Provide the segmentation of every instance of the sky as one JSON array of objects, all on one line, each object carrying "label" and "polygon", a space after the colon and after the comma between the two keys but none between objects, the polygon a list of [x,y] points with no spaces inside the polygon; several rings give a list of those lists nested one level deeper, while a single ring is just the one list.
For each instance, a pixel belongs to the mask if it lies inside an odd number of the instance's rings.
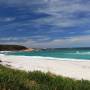
[{"label": "sky", "polygon": [[12,44],[23,45],[28,47],[37,48],[57,48],[76,47],[90,47],[90,0],[0,0],[0,44]]}]

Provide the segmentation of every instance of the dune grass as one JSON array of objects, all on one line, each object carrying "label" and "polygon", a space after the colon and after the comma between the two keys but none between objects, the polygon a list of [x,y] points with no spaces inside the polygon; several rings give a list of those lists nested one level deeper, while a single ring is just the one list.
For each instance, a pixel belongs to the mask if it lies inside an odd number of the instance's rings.
[{"label": "dune grass", "polygon": [[1,64],[0,67],[0,90],[90,90],[90,81],[84,80],[76,80],[68,78],[67,78],[61,76],[57,76],[52,74],[48,72],[49,73],[43,73],[39,71],[29,72],[22,71],[18,70],[14,70],[3,66]]}]

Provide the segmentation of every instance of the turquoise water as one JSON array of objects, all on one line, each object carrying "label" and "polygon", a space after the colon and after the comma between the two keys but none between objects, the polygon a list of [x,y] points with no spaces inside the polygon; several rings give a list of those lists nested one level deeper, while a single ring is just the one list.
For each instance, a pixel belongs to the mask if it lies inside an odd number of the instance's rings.
[{"label": "turquoise water", "polygon": [[82,49],[84,50],[78,50],[75,49],[71,50],[43,50],[28,52],[9,52],[5,54],[12,55],[25,56],[40,56],[47,57],[60,58],[73,59],[79,59],[90,60],[90,50],[86,50]]}]

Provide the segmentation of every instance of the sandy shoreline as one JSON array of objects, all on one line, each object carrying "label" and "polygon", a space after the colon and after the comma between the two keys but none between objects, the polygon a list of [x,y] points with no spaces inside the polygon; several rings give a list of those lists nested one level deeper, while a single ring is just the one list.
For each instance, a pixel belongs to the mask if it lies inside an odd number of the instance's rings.
[{"label": "sandy shoreline", "polygon": [[12,56],[0,55],[0,60],[3,62],[0,62],[1,64],[6,65],[10,65],[12,69],[13,68],[21,70],[30,71],[32,71],[39,70],[43,72],[48,72],[48,71],[57,75],[60,75],[68,77],[77,79],[81,79],[90,80],[90,63],[89,59],[88,61],[72,61],[56,60],[51,60],[44,58],[46,59],[38,57],[21,56]]}]

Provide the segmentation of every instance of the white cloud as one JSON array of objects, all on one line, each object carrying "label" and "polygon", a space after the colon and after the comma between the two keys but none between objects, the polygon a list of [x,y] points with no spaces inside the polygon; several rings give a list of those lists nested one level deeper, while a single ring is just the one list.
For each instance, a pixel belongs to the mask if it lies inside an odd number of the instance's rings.
[{"label": "white cloud", "polygon": [[16,6],[29,6],[33,4],[33,5],[36,4],[43,4],[49,1],[47,0],[0,0],[0,3],[11,5]]},{"label": "white cloud", "polygon": [[87,30],[82,33],[90,34],[90,30]]},{"label": "white cloud", "polygon": [[75,47],[82,46],[80,47],[90,46],[90,35],[86,35],[88,36],[85,35],[83,36],[75,36],[67,38],[61,39],[56,39],[51,41],[45,42],[37,42],[33,40],[31,40],[31,39],[26,41],[26,42],[23,43],[25,44],[21,43],[24,45],[32,47],[40,47],[38,48],[42,47],[46,47],[50,48],[55,47]]},{"label": "white cloud", "polygon": [[[77,36],[69,37],[61,39],[48,40],[51,38],[46,38],[45,40],[44,36],[41,40],[39,39],[38,41],[30,38],[29,36],[29,38],[25,38],[25,37],[21,39],[21,42],[19,38],[14,38],[10,37],[8,38],[4,38],[0,39],[1,40],[5,41],[5,40],[7,41],[2,43],[0,40],[0,42],[3,44],[15,44],[24,45],[28,47],[41,48],[48,48],[63,47],[84,47],[88,46],[89,48],[90,44],[90,35],[84,35],[80,36]],[[45,42],[42,42],[43,41]]]},{"label": "white cloud", "polygon": [[[90,24],[90,20],[88,19],[90,19],[89,15],[90,17],[89,11],[90,13],[90,1],[88,0],[89,1],[75,0],[67,0],[69,1],[65,0],[17,0],[19,1],[15,0],[1,0],[0,2],[3,2],[9,5],[16,5],[16,7],[19,6],[23,6],[18,8],[20,9],[21,8],[27,7],[28,5],[28,10],[32,8],[32,10],[39,13],[41,12],[46,13],[52,16],[48,17],[42,18],[35,20],[33,20],[33,22],[39,25],[40,23],[40,25],[44,24],[55,25],[62,27],[69,27],[78,26],[86,24]],[[78,16],[80,12],[83,12],[82,15],[83,13],[87,16],[85,16],[78,18],[80,16]],[[6,18],[8,19],[5,19],[5,21],[10,21],[10,18]]]},{"label": "white cloud", "polygon": [[[66,27],[64,28],[71,27],[76,27],[80,26],[89,25],[90,23],[90,1],[74,0],[17,0],[0,0],[0,2],[6,3],[8,6],[10,5],[14,6],[13,5],[17,7],[18,6],[23,6],[17,8],[20,9],[28,6],[28,11],[29,9],[29,7],[33,11],[37,13],[45,13],[51,15],[48,17],[41,18],[34,20],[29,20],[25,22],[15,22],[11,24],[3,26],[0,27],[4,29],[2,30],[12,30],[16,28],[24,26],[29,27],[33,25],[34,26],[38,28],[43,25],[50,25],[54,26],[54,29],[50,31],[50,30],[45,31],[49,33],[53,32],[62,32],[64,31],[58,28],[57,31],[55,27],[61,27],[59,28]],[[21,38],[26,41],[22,42],[15,42],[19,39],[15,37],[15,38],[10,37],[6,38],[1,38],[2,42],[3,41],[7,40],[8,43],[16,43],[21,44],[32,47],[62,47],[79,46],[89,46],[90,44],[90,35],[85,36],[85,35],[81,36],[75,36],[67,38],[61,39],[56,39],[48,41],[51,38],[46,37],[36,36],[36,38],[37,38],[39,42],[37,42],[37,40],[34,40],[30,38]],[[7,17],[5,18],[0,18],[0,22],[10,22],[15,20],[15,18],[11,17]],[[18,31],[22,31],[24,29],[18,29]],[[89,34],[90,30],[86,31],[87,34],[88,32]],[[76,32],[71,32],[71,34],[74,34]],[[86,15],[78,16],[82,14],[81,13]],[[46,41],[44,42],[40,42],[41,41]],[[40,29],[41,31],[41,28]],[[54,30],[55,28],[55,31]]]},{"label": "white cloud", "polygon": [[10,22],[15,20],[17,18],[13,17],[0,17],[0,22]]},{"label": "white cloud", "polygon": [[[80,0],[68,0],[70,1],[62,0],[50,0],[48,4],[47,2],[47,7],[43,8],[40,8],[38,12],[42,12],[47,13],[51,15],[51,17],[48,17],[36,20],[36,22],[37,22],[41,24],[46,24],[57,25],[61,27],[69,27],[78,26],[86,24],[89,24],[90,22],[89,18],[90,20],[90,18],[88,14],[90,11],[90,1],[88,2],[89,1],[84,2]],[[83,13],[87,16],[79,17],[80,11],[83,15]]]},{"label": "white cloud", "polygon": [[22,42],[29,39],[31,37],[0,37],[0,41],[4,41],[2,42],[6,41],[7,42],[12,41],[10,42],[14,41],[12,42],[16,41],[15,42],[22,40],[20,41]]}]

